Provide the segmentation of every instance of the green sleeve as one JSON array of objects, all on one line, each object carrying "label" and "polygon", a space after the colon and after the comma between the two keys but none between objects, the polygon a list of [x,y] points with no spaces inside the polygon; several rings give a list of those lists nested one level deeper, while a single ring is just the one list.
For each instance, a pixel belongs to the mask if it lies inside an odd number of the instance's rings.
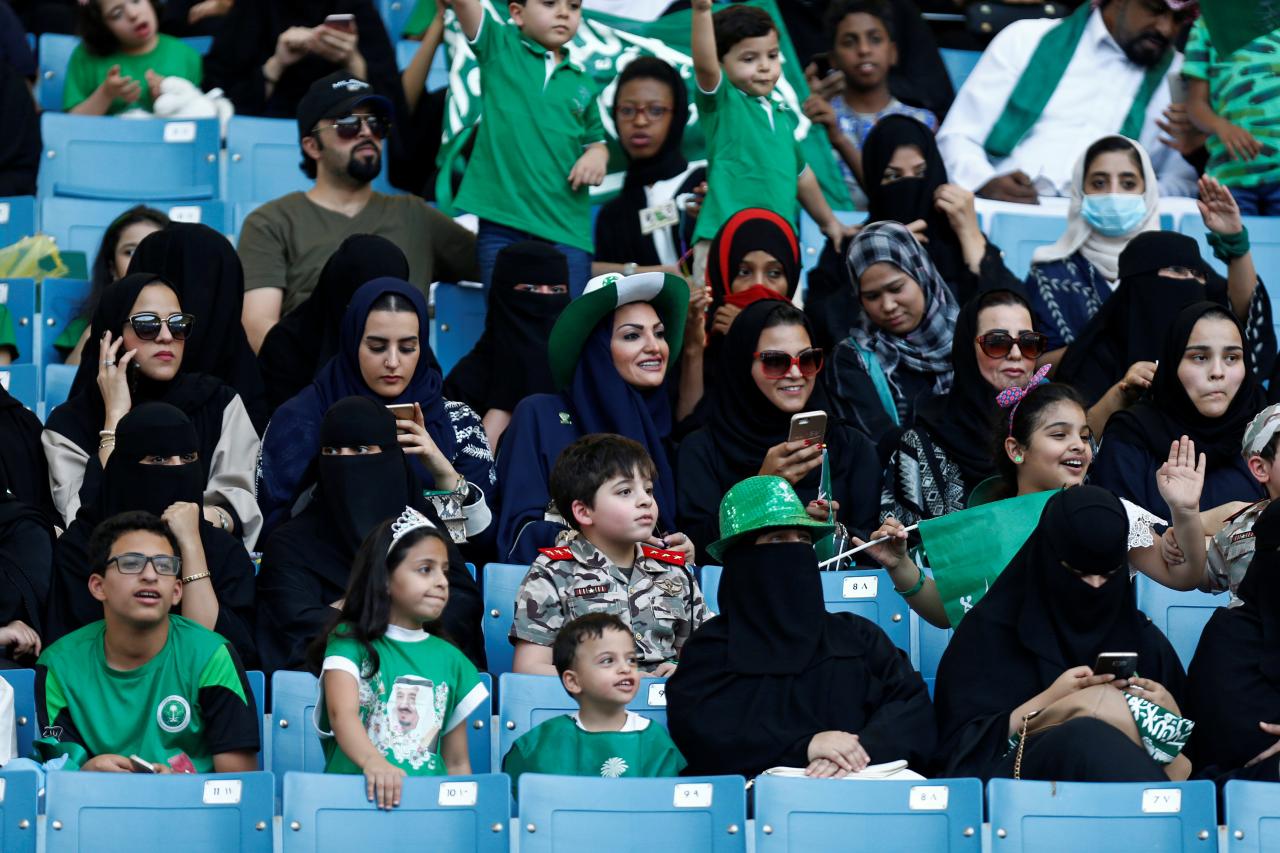
[{"label": "green sleeve", "polygon": [[197,86],[202,85],[203,71],[203,59],[199,53],[184,43],[178,42],[184,51],[185,69],[180,75]]},{"label": "green sleeve", "polygon": [[649,729],[654,732],[653,760],[645,775],[651,777],[669,777],[678,776],[688,764],[672,740],[666,728],[652,721]]},{"label": "green sleeve", "polygon": [[1212,45],[1202,17],[1195,23],[1190,32],[1184,54],[1184,60],[1181,70],[1182,76],[1190,78],[1208,80],[1209,65],[1212,61]]},{"label": "green sleeve", "polygon": [[353,638],[344,636],[340,633],[344,626],[340,625],[334,632],[330,634],[326,644],[324,655],[326,657],[335,656],[345,658],[355,663],[359,668],[362,664],[364,657],[359,642]]},{"label": "green sleeve", "polygon": [[38,724],[43,736],[33,742],[33,749],[38,760],[47,762],[65,755],[67,760],[62,769],[71,770],[78,769],[92,757],[80,740],[80,736],[70,715],[69,701],[53,669],[37,661]]},{"label": "green sleeve", "polygon": [[598,98],[592,100],[588,106],[584,119],[585,125],[583,139],[583,145],[588,145],[606,140],[606,135],[601,117]]},{"label": "green sleeve", "polygon": [[77,317],[71,321],[54,342],[54,346],[64,357],[72,351],[79,342],[80,338],[88,326],[88,320],[83,317]]},{"label": "green sleeve", "polygon": [[20,357],[20,352],[17,346],[16,336],[11,315],[6,306],[0,304],[0,349],[9,348],[14,360]]},{"label": "green sleeve", "polygon": [[486,12],[483,16],[481,25],[475,40],[469,44],[478,63],[482,66],[488,61],[492,61],[502,53],[506,39],[510,37],[508,30],[514,29],[514,25],[505,24],[496,20]]},{"label": "green sleeve", "polygon": [[82,46],[77,46],[71,56],[66,69],[63,96],[63,109],[68,111],[88,98],[103,81],[92,79],[94,63]]},{"label": "green sleeve", "polygon": [[232,658],[227,645],[222,645],[211,655],[199,677],[198,689],[213,687],[225,688],[239,697],[242,702],[248,703],[240,671]]}]

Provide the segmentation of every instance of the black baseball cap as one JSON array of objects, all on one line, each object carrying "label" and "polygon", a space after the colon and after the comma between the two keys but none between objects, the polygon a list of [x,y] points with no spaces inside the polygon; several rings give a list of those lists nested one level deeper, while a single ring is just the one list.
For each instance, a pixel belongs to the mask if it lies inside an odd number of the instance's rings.
[{"label": "black baseball cap", "polygon": [[339,71],[315,81],[310,87],[299,103],[297,113],[300,138],[309,135],[317,123],[326,118],[339,118],[347,115],[358,106],[366,105],[387,118],[391,117],[393,110],[391,101],[380,95],[375,94],[371,85],[345,71]]}]

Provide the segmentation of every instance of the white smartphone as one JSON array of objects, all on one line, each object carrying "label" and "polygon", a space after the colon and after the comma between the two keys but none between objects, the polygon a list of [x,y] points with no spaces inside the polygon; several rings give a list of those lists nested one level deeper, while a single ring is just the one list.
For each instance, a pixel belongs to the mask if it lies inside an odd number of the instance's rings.
[{"label": "white smartphone", "polygon": [[1185,78],[1180,73],[1172,72],[1167,75],[1167,81],[1170,92],[1170,102],[1173,104],[1185,104],[1187,99],[1187,86]]},{"label": "white smartphone", "polygon": [[789,442],[804,440],[819,441],[824,437],[827,424],[827,414],[820,410],[794,414],[791,419],[788,438]]},{"label": "white smartphone", "polygon": [[349,13],[329,14],[324,21],[324,26],[350,33],[355,30],[355,18],[354,14]]}]

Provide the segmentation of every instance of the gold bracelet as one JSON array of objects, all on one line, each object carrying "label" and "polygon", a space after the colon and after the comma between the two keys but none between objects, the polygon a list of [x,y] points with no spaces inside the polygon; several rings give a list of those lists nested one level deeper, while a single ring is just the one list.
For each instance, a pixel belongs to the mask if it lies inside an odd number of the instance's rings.
[{"label": "gold bracelet", "polygon": [[181,582],[184,586],[190,583],[212,577],[211,572],[206,571],[204,572],[195,574],[181,579]]}]

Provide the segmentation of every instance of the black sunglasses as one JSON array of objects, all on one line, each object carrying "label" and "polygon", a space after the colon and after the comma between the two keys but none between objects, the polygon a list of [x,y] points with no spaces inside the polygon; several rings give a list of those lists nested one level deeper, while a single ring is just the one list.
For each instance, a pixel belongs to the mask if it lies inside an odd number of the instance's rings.
[{"label": "black sunglasses", "polygon": [[754,354],[761,364],[764,377],[768,379],[778,379],[784,377],[795,364],[805,378],[814,376],[822,369],[824,357],[822,349],[811,347],[794,356],[783,351],[761,351]]},{"label": "black sunglasses", "polygon": [[163,318],[153,312],[143,312],[129,317],[129,322],[137,336],[143,340],[150,341],[155,340],[160,333],[162,325],[167,326],[174,340],[184,340],[190,335],[193,328],[195,319],[194,315],[187,313],[175,313]]},{"label": "black sunglasses", "polygon": [[1022,332],[1015,337],[1006,331],[998,330],[978,336],[976,340],[983,353],[992,358],[1004,358],[1009,354],[1015,342],[1023,356],[1034,359],[1043,354],[1047,346],[1047,336],[1037,332]]},{"label": "black sunglasses", "polygon": [[390,126],[390,121],[380,116],[350,115],[337,119],[331,124],[317,127],[315,133],[327,128],[332,128],[340,139],[347,141],[357,138],[360,132],[362,124],[368,128],[369,132],[375,139],[382,140],[387,136]]}]

